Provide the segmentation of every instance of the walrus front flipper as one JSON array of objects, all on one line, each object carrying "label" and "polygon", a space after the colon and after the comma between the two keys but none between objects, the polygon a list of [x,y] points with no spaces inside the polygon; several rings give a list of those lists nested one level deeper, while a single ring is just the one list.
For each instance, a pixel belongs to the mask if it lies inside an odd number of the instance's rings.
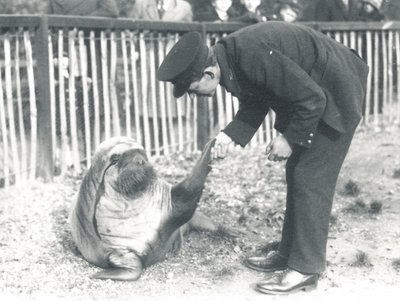
[{"label": "walrus front flipper", "polygon": [[202,152],[202,154],[200,158],[192,170],[191,174],[186,178],[187,184],[192,187],[199,187],[203,188],[207,176],[211,169],[210,164],[209,166],[211,159],[211,152],[212,148],[214,145],[216,140],[214,139],[207,143]]},{"label": "walrus front flipper", "polygon": [[215,223],[212,219],[200,212],[196,211],[191,219],[188,223],[190,228],[202,231],[207,231],[212,233],[216,233],[221,236],[234,238],[241,236],[246,233],[240,230],[217,223]]},{"label": "walrus front flipper", "polygon": [[93,274],[90,278],[99,279],[109,279],[121,281],[133,281],[137,280],[140,276],[141,275],[141,271],[133,270],[126,268],[113,268],[111,269],[107,269],[97,273]]},{"label": "walrus front flipper", "polygon": [[109,259],[110,263],[114,266],[114,268],[106,269],[91,276],[91,278],[100,279],[109,279],[123,281],[134,281],[138,279],[141,275],[142,271],[142,263],[139,257],[134,253],[128,250],[123,252],[119,251],[114,251],[110,254]]},{"label": "walrus front flipper", "polygon": [[188,221],[192,217],[197,205],[197,203],[200,198],[207,176],[211,169],[209,165],[211,158],[211,150],[215,143],[215,138],[206,145],[199,160],[198,160],[191,173],[180,183],[172,187],[171,192],[171,197],[173,209],[173,215],[172,219],[177,226],[180,226]]}]

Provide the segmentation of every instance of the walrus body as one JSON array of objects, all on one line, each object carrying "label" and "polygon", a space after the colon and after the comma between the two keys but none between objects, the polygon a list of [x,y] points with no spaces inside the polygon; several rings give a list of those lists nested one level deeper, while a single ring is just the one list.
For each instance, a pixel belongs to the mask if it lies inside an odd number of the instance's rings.
[{"label": "walrus body", "polygon": [[105,269],[94,275],[93,278],[123,280],[135,280],[139,278],[144,268],[164,258],[166,254],[179,236],[180,230],[188,225],[212,231],[218,228],[210,219],[195,211],[202,192],[207,175],[211,169],[209,165],[212,141],[205,148],[201,157],[191,172],[183,182],[173,186],[158,178],[147,158],[142,146],[131,139],[126,137],[114,137],[102,143],[99,147],[94,156],[92,165],[85,176],[81,185],[77,202],[74,206],[70,219],[73,239],[84,258],[89,262]]}]

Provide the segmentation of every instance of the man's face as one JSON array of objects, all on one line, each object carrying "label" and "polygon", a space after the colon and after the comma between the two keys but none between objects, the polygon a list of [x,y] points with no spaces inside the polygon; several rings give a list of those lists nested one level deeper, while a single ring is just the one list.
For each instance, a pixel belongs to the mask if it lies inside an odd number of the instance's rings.
[{"label": "man's face", "polygon": [[218,10],[226,12],[229,9],[232,4],[232,0],[214,0],[213,2],[212,0],[212,5]]},{"label": "man's face", "polygon": [[297,18],[298,15],[297,14],[292,8],[288,7],[285,7],[281,9],[280,13],[283,21],[288,22],[294,22]]},{"label": "man's face", "polygon": [[199,96],[205,96],[210,97],[214,95],[220,80],[220,72],[219,67],[215,66],[208,68],[203,72],[203,76],[198,80],[192,82],[188,89],[187,93],[191,94],[195,94]]},{"label": "man's face", "polygon": [[241,3],[251,12],[255,12],[258,7],[261,3],[261,0],[241,0]]}]

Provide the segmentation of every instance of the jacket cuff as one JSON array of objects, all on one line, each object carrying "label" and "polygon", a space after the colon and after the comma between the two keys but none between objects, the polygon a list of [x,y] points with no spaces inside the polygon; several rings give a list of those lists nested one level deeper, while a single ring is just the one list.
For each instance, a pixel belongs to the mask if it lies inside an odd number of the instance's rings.
[{"label": "jacket cuff", "polygon": [[257,129],[252,127],[246,123],[239,120],[234,120],[228,124],[222,131],[227,135],[236,143],[243,147],[245,147],[250,141],[254,135],[257,130]]},{"label": "jacket cuff", "polygon": [[284,136],[287,140],[290,145],[297,145],[302,147],[309,148],[311,147],[315,136],[315,130],[301,131],[289,126],[285,132],[283,134]]}]

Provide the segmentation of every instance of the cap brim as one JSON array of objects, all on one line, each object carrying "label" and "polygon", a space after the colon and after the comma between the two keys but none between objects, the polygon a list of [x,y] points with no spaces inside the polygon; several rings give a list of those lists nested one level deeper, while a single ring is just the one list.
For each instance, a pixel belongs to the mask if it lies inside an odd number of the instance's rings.
[{"label": "cap brim", "polygon": [[179,98],[185,94],[188,89],[190,85],[190,81],[189,83],[181,84],[183,83],[175,84],[174,85],[173,90],[173,94],[175,98]]}]

